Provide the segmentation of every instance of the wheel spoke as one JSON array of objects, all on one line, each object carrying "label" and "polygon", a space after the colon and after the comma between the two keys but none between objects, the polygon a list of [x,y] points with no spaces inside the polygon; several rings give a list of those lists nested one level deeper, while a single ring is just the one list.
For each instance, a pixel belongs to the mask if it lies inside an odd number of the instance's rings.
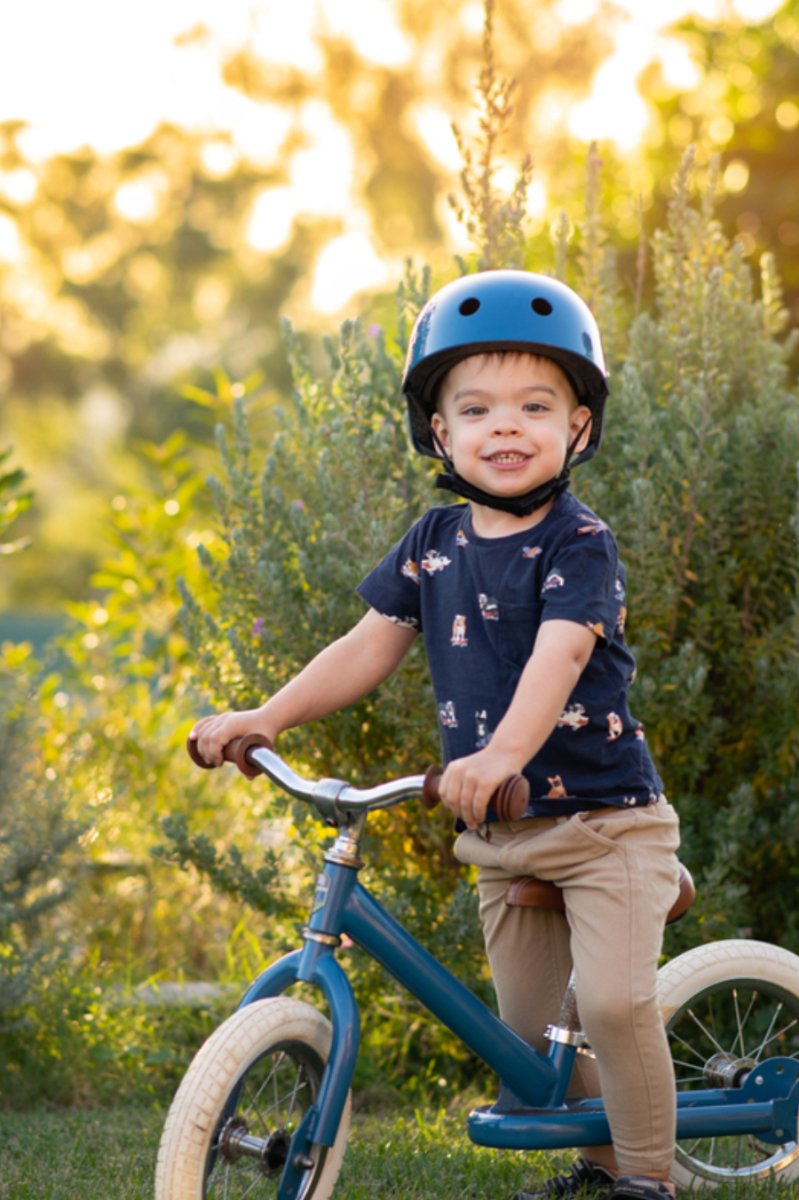
[{"label": "wheel spoke", "polygon": [[[799,1058],[799,988],[769,982],[766,966],[760,978],[749,960],[744,978],[736,980],[727,978],[688,997],[673,1011],[668,1032],[677,1085],[685,1089],[719,1086],[718,1080],[738,1078],[740,1072],[775,1055]],[[772,1175],[784,1180],[796,1178],[799,1167],[799,1145],[792,1141],[782,1146],[766,1144],[753,1135],[715,1136],[678,1142],[675,1169],[693,1179],[691,1186],[714,1185],[737,1180],[755,1183]]]},{"label": "wheel spoke", "polygon": [[[784,1038],[789,1032],[797,1027],[797,1019],[790,1020],[788,1024],[775,1031],[772,1029],[779,1013],[775,1013],[774,1017],[768,1031],[764,1036],[756,1050],[752,1055],[758,1063],[764,1050],[771,1044]],[[796,1051],[789,1057],[796,1058],[797,1053]],[[781,1005],[779,1012],[783,1011]]]},{"label": "wheel spoke", "polygon": [[705,1035],[717,1052],[724,1054],[724,1049],[717,1039],[695,1013],[693,1009],[688,1009],[686,1014]]},{"label": "wheel spoke", "polygon": [[737,988],[732,990],[732,996],[737,1034],[733,1047],[737,1043],[739,1055],[744,1056],[743,1024],[740,1011],[738,990]]},{"label": "wheel spoke", "polygon": [[305,1077],[305,1073],[302,1069],[298,1068],[295,1074],[294,1082],[291,1093],[287,1103],[287,1108],[289,1113],[293,1112],[297,1103],[297,1099],[299,1092],[307,1086]]}]

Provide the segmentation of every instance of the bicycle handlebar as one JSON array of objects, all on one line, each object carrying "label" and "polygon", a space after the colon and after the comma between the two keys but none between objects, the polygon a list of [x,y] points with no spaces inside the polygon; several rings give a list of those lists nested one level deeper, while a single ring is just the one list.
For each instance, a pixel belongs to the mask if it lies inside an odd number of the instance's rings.
[{"label": "bicycle handlebar", "polygon": [[[495,811],[498,820],[516,820],[521,818],[526,810],[529,798],[529,783],[525,777],[517,774],[506,778],[493,793],[489,801],[489,807]],[[431,766],[425,774],[421,797],[424,808],[431,809],[440,801],[439,784],[443,771],[440,766]]]},{"label": "bicycle handlebar", "polygon": [[[223,760],[236,766],[242,774],[249,779],[253,779],[262,773],[260,769],[251,765],[246,756],[248,751],[254,748],[263,748],[273,752],[273,746],[270,740],[261,734],[253,733],[233,739],[224,746],[222,750]],[[199,767],[206,770],[214,769],[214,764],[207,762],[199,753],[195,739],[188,738],[186,744],[187,752],[194,763]]]},{"label": "bicycle handlebar", "polygon": [[[367,789],[356,788],[342,781],[327,779],[315,782],[305,780],[294,772],[274,750],[270,741],[262,735],[254,733],[234,739],[223,747],[223,760],[233,764],[250,780],[263,773],[295,798],[313,802],[330,816],[335,809],[353,813],[371,808],[388,808],[414,795],[420,795],[425,808],[431,809],[440,801],[439,784],[443,771],[439,766],[431,766],[424,775],[402,777]],[[529,783],[522,775],[514,775],[505,780],[492,795],[489,805],[494,809],[499,820],[515,820],[523,816],[529,797]],[[187,750],[194,763],[205,770],[214,766],[201,758],[194,739],[188,738]]]}]

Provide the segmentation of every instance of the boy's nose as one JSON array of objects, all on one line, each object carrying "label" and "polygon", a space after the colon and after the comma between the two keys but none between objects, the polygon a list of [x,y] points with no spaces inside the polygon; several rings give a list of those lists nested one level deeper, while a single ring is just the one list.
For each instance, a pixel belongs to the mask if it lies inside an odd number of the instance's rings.
[{"label": "boy's nose", "polygon": [[499,412],[495,414],[492,429],[492,434],[501,436],[514,435],[520,433],[520,426],[518,418],[514,412]]}]

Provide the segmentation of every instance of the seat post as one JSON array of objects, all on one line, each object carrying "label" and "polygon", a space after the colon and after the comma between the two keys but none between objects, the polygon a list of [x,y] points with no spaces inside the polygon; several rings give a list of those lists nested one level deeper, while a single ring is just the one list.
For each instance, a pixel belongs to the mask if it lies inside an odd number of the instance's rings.
[{"label": "seat post", "polygon": [[586,1039],[578,1012],[574,970],[572,970],[564,993],[558,1018],[557,1024],[546,1026],[545,1037],[550,1041],[570,1046],[579,1047],[585,1044]]}]

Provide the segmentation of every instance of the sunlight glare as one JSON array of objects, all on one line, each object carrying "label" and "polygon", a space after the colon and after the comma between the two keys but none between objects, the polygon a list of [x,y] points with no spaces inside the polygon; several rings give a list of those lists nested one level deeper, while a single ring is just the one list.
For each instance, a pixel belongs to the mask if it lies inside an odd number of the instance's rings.
[{"label": "sunlight glare", "polygon": [[597,0],[560,0],[555,9],[555,15],[557,19],[568,25],[577,25],[585,23],[591,19],[597,11],[598,5]]},{"label": "sunlight glare", "polygon": [[247,243],[255,250],[261,252],[275,252],[285,245],[290,235],[297,210],[293,189],[289,187],[274,187],[264,189],[258,193],[254,201],[245,234]]},{"label": "sunlight glare", "polygon": [[218,0],[209,0],[214,10],[209,19],[211,26],[224,32],[226,42],[232,47],[244,44],[259,58],[269,63],[290,64],[299,70],[310,73],[317,73],[323,65],[322,56],[313,36],[317,18],[317,0],[291,0],[290,4],[258,3],[236,0],[243,24],[236,30],[229,30],[227,15],[231,0],[220,6]]},{"label": "sunlight glare", "polygon": [[0,171],[0,195],[13,204],[23,206],[31,202],[36,194],[37,188],[37,179],[33,171],[26,167],[18,167],[7,171]]},{"label": "sunlight glare", "polygon": [[657,54],[657,59],[661,65],[664,81],[675,90],[682,91],[691,90],[698,86],[702,75],[687,46],[676,39],[664,37],[661,41]]},{"label": "sunlight glare", "polygon": [[473,3],[466,3],[459,13],[459,19],[461,26],[465,32],[475,34],[480,34],[484,26],[485,18],[484,5],[478,0]]},{"label": "sunlight glare", "polygon": [[749,182],[750,172],[748,164],[740,159],[734,159],[727,164],[723,174],[723,185],[728,192],[735,193],[743,191]]},{"label": "sunlight glare", "polygon": [[461,165],[461,160],[453,130],[451,117],[443,109],[431,104],[421,104],[414,106],[410,117],[416,132],[435,159],[449,170],[458,171]]},{"label": "sunlight glare", "polygon": [[333,313],[339,311],[354,294],[369,288],[384,285],[388,279],[388,265],[378,254],[366,234],[359,231],[350,231],[328,242],[318,257],[311,292],[311,302],[319,313]]},{"label": "sunlight glare", "polygon": [[23,249],[21,239],[16,224],[10,218],[0,214],[0,262],[11,265],[19,264],[23,258]]},{"label": "sunlight glare", "polygon": [[[677,90],[689,91],[699,83],[700,72],[687,46],[664,32],[671,24],[690,14],[710,21],[721,20],[730,6],[744,22],[758,23],[769,19],[780,6],[780,0],[660,0],[658,4],[646,5],[637,0],[616,0],[617,11],[622,17],[615,34],[615,49],[594,74],[589,97],[571,108],[567,121],[570,131],[583,141],[610,139],[624,152],[632,151],[643,137],[649,120],[648,108],[637,88],[637,80],[644,65],[652,60],[660,63],[665,83]],[[561,0],[556,10],[560,20],[570,24],[585,22],[599,10],[598,0]]]},{"label": "sunlight glare", "polygon": [[361,0],[327,0],[322,5],[322,26],[334,35],[348,39],[361,56],[378,65],[397,67],[405,65],[410,59],[412,48],[408,40],[398,25],[389,0],[369,0],[368,5]]},{"label": "sunlight glare", "polygon": [[162,172],[150,171],[147,175],[122,183],[114,195],[114,207],[126,219],[134,223],[150,221],[157,213],[161,197],[168,189],[169,181]]},{"label": "sunlight glare", "polygon": [[351,186],[354,167],[354,154],[348,130],[336,120],[329,106],[322,101],[312,100],[304,104],[300,117],[300,125],[311,144],[293,154],[289,164],[289,175],[298,210],[310,213],[328,213],[344,215],[349,212],[352,203]]},{"label": "sunlight glare", "polygon": [[733,6],[741,19],[748,23],[757,24],[767,21],[774,16],[778,9],[782,6],[783,0],[734,0]]},{"label": "sunlight glare", "polygon": [[775,115],[777,123],[782,130],[791,130],[796,129],[799,124],[799,106],[794,102],[790,100],[785,100],[780,103],[776,109]]},{"label": "sunlight glare", "polygon": [[[134,10],[99,0],[72,0],[68,6],[49,0],[25,0],[24,4],[0,7],[0,121],[22,119],[30,125],[19,137],[19,147],[32,163],[88,145],[101,155],[139,144],[163,121],[210,138],[202,150],[202,168],[212,180],[228,178],[240,155],[256,168],[282,172],[275,185],[263,188],[253,202],[245,235],[252,250],[275,254],[287,243],[298,214],[339,218],[343,232],[320,253],[312,286],[312,302],[323,312],[334,311],[358,290],[381,283],[387,275],[367,234],[358,228],[360,164],[355,156],[353,136],[321,98],[293,104],[252,99],[223,81],[219,65],[232,54],[243,51],[273,70],[303,72],[310,80],[325,64],[319,37],[339,38],[375,67],[403,68],[416,50],[402,29],[400,0],[224,0],[140,0]],[[636,85],[646,63],[658,61],[665,85],[690,96],[702,74],[688,46],[668,32],[668,26],[690,13],[710,22],[763,23],[782,7],[779,0],[612,0],[606,27],[614,48],[590,81],[588,97],[576,104],[568,90],[552,87],[542,96],[538,114],[544,126],[568,130],[584,141],[610,139],[624,152],[634,149],[645,135],[650,113]],[[421,97],[409,116],[414,131],[431,157],[453,174],[462,166],[444,102]],[[143,171],[118,188],[114,206],[128,221],[144,221],[154,214],[164,198],[159,183]],[[29,204],[37,192],[36,166],[0,174],[0,196],[12,204]],[[573,26],[590,21],[601,9],[601,0],[557,0],[551,10],[561,23]],[[461,0],[452,13],[458,28],[479,39],[485,20],[484,0]],[[738,119],[754,115],[760,102],[756,89],[743,83],[746,64],[738,64]],[[0,259],[14,264],[21,250],[14,224],[0,215]],[[774,114],[780,128],[793,131],[799,124],[799,106],[788,95]],[[537,178],[530,187],[528,213],[535,219],[544,214],[548,197]],[[440,219],[458,249],[459,228],[448,205],[438,205]],[[719,147],[729,142],[729,119],[710,125],[709,134]],[[38,220],[58,220],[56,207],[39,207]],[[726,185],[734,191],[742,176],[731,169]],[[89,270],[91,255],[85,249],[76,269]],[[426,47],[413,67],[423,76]],[[672,121],[686,120],[688,105]]]},{"label": "sunlight glare", "polygon": [[533,178],[527,189],[526,198],[526,210],[529,216],[535,220],[539,220],[543,218],[547,210],[549,201],[546,188],[539,178]]},{"label": "sunlight glare", "polygon": [[567,122],[568,127],[574,135],[584,141],[600,140],[606,138],[612,141],[623,151],[629,151],[639,143],[648,123],[649,115],[647,107],[636,87],[636,76],[642,62],[640,37],[636,32],[623,30],[619,35],[616,50],[595,73],[590,94],[585,100],[572,106]]},{"label": "sunlight glare", "polygon": [[207,176],[214,179],[223,179],[228,177],[235,171],[237,163],[237,155],[234,147],[231,142],[218,140],[204,142],[200,150],[200,158],[204,169]]}]

